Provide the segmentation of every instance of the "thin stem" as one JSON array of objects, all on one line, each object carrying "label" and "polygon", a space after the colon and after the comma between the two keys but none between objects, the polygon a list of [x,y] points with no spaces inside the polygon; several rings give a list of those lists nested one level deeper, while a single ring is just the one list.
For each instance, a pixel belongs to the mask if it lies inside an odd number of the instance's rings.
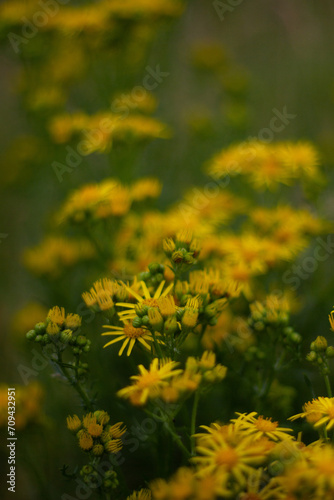
[{"label": "thin stem", "polygon": [[58,363],[57,363],[60,368],[61,371],[72,387],[76,390],[80,397],[83,403],[87,410],[93,410],[93,406],[92,402],[87,394],[84,389],[76,378],[74,378],[69,374],[68,369],[64,367],[64,363],[62,361],[62,356],[60,352],[58,352]]},{"label": "thin stem", "polygon": [[330,381],[328,375],[326,375],[328,374],[324,375],[324,377],[327,393],[329,398],[330,398],[334,397],[332,395],[332,391]]},{"label": "thin stem", "polygon": [[183,452],[187,458],[189,458],[191,454],[190,453],[183,443],[180,437],[176,432],[169,424],[168,422],[165,422],[165,427],[168,431],[173,439],[179,447]]},{"label": "thin stem", "polygon": [[154,342],[155,349],[157,353],[159,358],[162,359],[164,357],[161,349],[159,343],[156,338],[155,332],[152,329],[152,335]]},{"label": "thin stem", "polygon": [[193,436],[195,432],[196,428],[196,419],[198,407],[200,397],[200,393],[198,390],[195,394],[194,400],[191,417],[190,433],[191,445],[191,455],[194,455],[195,451],[195,439]]},{"label": "thin stem", "polygon": [[163,423],[166,429],[178,446],[182,451],[188,459],[190,457],[190,453],[183,443],[180,437],[177,433],[174,426],[173,422],[169,421],[163,416],[160,417],[146,409],[145,408],[145,412],[154,419],[159,421]]}]

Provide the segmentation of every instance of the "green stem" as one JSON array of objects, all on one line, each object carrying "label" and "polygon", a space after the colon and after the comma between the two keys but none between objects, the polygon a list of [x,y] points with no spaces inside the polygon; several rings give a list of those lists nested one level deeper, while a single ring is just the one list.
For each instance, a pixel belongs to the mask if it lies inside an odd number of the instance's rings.
[{"label": "green stem", "polygon": [[173,422],[167,421],[165,417],[160,417],[157,415],[150,412],[149,410],[145,409],[145,411],[148,415],[154,419],[164,423],[164,426],[166,429],[178,446],[182,451],[187,458],[191,457],[190,456],[190,453],[183,443],[180,437],[177,433],[174,426]]},{"label": "green stem", "polygon": [[173,439],[179,447],[187,458],[189,458],[191,454],[190,453],[183,443],[180,437],[176,432],[169,424],[168,422],[165,422],[165,427],[170,434]]},{"label": "green stem", "polygon": [[91,411],[93,410],[93,406],[92,402],[88,396],[86,392],[77,379],[72,377],[69,373],[67,368],[64,367],[64,363],[62,361],[62,356],[60,352],[58,352],[58,363],[57,363],[61,371],[70,384],[76,391],[80,397],[84,405],[87,410]]},{"label": "green stem", "polygon": [[332,391],[330,381],[328,375],[326,375],[328,374],[324,375],[324,377],[327,393],[329,398],[330,398],[334,397],[332,395]]},{"label": "green stem", "polygon": [[195,394],[191,418],[190,432],[191,446],[191,455],[195,455],[195,438],[192,436],[195,434],[196,426],[196,419],[198,407],[200,397],[200,393],[198,390]]},{"label": "green stem", "polygon": [[164,357],[161,349],[159,343],[156,338],[155,332],[152,329],[152,335],[154,342],[155,349],[159,358],[162,359]]}]

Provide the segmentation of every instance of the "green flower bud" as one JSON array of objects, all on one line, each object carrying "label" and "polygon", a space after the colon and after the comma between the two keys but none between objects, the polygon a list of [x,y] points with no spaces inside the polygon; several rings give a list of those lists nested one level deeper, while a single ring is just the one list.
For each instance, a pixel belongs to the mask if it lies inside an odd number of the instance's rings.
[{"label": "green flower bud", "polygon": [[132,321],[132,326],[136,328],[140,328],[142,325],[142,319],[140,317],[136,316]]},{"label": "green flower bud", "polygon": [[301,343],[302,339],[301,335],[299,333],[295,332],[293,332],[289,337],[292,342],[296,344],[297,344]]},{"label": "green flower bud", "polygon": [[329,358],[333,358],[334,356],[334,347],[332,346],[328,346],[326,350],[326,356]]},{"label": "green flower bud", "polygon": [[42,337],[42,344],[45,345],[49,344],[51,341],[50,337],[46,332]]},{"label": "green flower bud", "polygon": [[153,274],[156,274],[159,270],[160,265],[157,263],[150,263],[148,266],[149,271]]},{"label": "green flower bud", "polygon": [[83,466],[80,472],[80,475],[87,475],[92,473],[93,471],[93,467],[90,465],[86,465],[84,466]]},{"label": "green flower bud", "polygon": [[311,351],[311,352],[307,354],[306,359],[308,361],[314,363],[316,361],[317,357],[317,355],[315,351]]},{"label": "green flower bud", "polygon": [[43,335],[45,333],[46,329],[46,324],[44,322],[40,322],[35,325],[34,330],[35,330],[37,334]]},{"label": "green flower bud", "polygon": [[167,335],[172,335],[177,331],[178,327],[176,319],[174,316],[170,316],[172,317],[167,318],[164,324],[164,333],[169,334]]},{"label": "green flower bud", "polygon": [[73,330],[67,329],[65,330],[63,330],[60,334],[60,341],[63,343],[69,343],[73,336],[72,331]]},{"label": "green flower bud", "polygon": [[318,336],[312,343],[312,347],[311,349],[317,352],[325,352],[328,346],[326,338],[322,336]]},{"label": "green flower bud", "polygon": [[80,335],[76,337],[76,344],[79,346],[85,346],[87,343],[87,338],[85,336],[81,335]]},{"label": "green flower bud", "polygon": [[150,316],[146,315],[142,317],[142,324],[146,326],[149,325],[150,322],[149,317]]},{"label": "green flower bud", "polygon": [[26,333],[26,338],[31,341],[35,340],[36,338],[36,332],[35,330],[31,330]]},{"label": "green flower bud", "polygon": [[36,342],[41,343],[43,339],[43,336],[41,335],[37,335],[35,339]]}]

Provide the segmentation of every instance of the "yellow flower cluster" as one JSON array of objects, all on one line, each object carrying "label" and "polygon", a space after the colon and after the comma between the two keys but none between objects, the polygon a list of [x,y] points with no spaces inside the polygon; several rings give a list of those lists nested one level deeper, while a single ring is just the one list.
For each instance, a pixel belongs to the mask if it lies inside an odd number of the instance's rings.
[{"label": "yellow flower cluster", "polygon": [[132,114],[126,117],[108,112],[102,112],[92,116],[89,116],[81,112],[75,114],[55,116],[50,124],[50,133],[55,143],[65,143],[70,141],[73,137],[80,141],[80,154],[87,155],[97,152],[102,153],[108,150],[114,141],[123,141],[126,139],[135,139],[140,140],[152,138],[169,138],[171,133],[167,126],[156,119],[138,114]]},{"label": "yellow flower cluster", "polygon": [[110,454],[116,454],[122,449],[123,445],[121,438],[127,429],[123,426],[123,422],[119,422],[113,425],[109,425],[110,417],[107,412],[98,410],[93,413],[89,413],[83,416],[82,420],[76,415],[67,417],[67,426],[69,430],[76,434],[80,448],[85,451],[91,451],[94,456],[100,456],[105,453]]},{"label": "yellow flower cluster", "polygon": [[25,250],[23,257],[23,262],[26,268],[38,276],[45,276],[52,279],[59,278],[64,271],[80,262],[93,259],[95,255],[95,251],[91,243],[87,240],[79,240],[69,239],[62,237],[54,236],[50,236],[34,247]]},{"label": "yellow flower cluster", "polygon": [[142,179],[134,183],[129,187],[121,184],[118,180],[111,178],[105,180],[98,184],[94,184],[86,185],[72,193],[59,211],[57,217],[58,222],[66,222],[83,223],[92,217],[94,220],[103,219],[107,219],[111,217],[120,217],[126,215],[129,211],[133,201],[141,201],[151,197],[159,196],[161,189],[160,183],[155,179]]},{"label": "yellow flower cluster", "polygon": [[199,390],[206,386],[219,382],[225,378],[227,369],[226,367],[216,363],[216,357],[213,352],[205,351],[200,359],[189,357],[186,362],[185,369],[175,369],[178,364],[168,359],[158,360],[156,357],[152,362],[148,370],[142,365],[138,366],[140,375],[132,376],[133,384],[118,391],[118,396],[125,398],[130,400],[131,404],[138,406],[145,405],[149,400],[160,399],[168,403],[176,402],[187,397],[195,391]]},{"label": "yellow flower cluster", "polygon": [[312,145],[306,142],[301,142],[296,144],[288,142],[267,144],[257,141],[249,141],[228,148],[219,153],[209,162],[207,167],[208,173],[214,177],[244,175],[254,188],[258,190],[268,189],[272,190],[277,188],[279,184],[283,184],[290,185],[300,180],[307,181],[318,181],[322,178],[318,167],[319,163],[319,155]]}]

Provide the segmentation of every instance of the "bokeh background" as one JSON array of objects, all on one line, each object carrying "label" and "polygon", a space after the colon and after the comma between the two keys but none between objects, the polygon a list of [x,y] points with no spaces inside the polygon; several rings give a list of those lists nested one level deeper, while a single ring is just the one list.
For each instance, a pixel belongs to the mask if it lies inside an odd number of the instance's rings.
[{"label": "bokeh background", "polygon": [[[199,0],[181,3],[166,2],[166,11],[145,16],[126,14],[104,26],[101,32],[96,28],[41,29],[16,52],[8,37],[8,33],[21,33],[20,23],[28,7],[36,10],[32,0],[0,3],[1,122],[0,127],[1,187],[0,238],[1,266],[1,377],[5,384],[22,384],[17,366],[31,359],[31,348],[15,325],[15,313],[30,302],[37,302],[49,309],[56,300],[45,283],[24,268],[22,255],[26,248],[36,245],[50,228],[54,211],[72,190],[87,182],[97,182],[110,175],[129,183],[143,176],[156,176],[163,184],[162,194],[157,203],[158,209],[164,209],[181,198],[183,192],[193,185],[203,185],[208,179],[202,166],[213,154],[234,142],[257,136],[273,117],[273,109],[284,110],[296,116],[274,140],[310,140],[320,151],[322,168],[327,181],[320,195],[315,192],[312,203],[323,217],[333,220],[334,108],[333,24],[334,6],[330,0],[306,0],[271,2],[264,0],[245,0],[223,14],[217,2]],[[105,154],[94,153],[83,158],[79,166],[59,180],[51,164],[65,160],[67,142],[58,144],[51,135],[48,124],[58,113],[80,111],[92,114],[109,107],[114,97],[143,84],[148,68],[158,67],[167,74],[153,91],[159,105],[152,115],[168,126],[171,132],[168,138],[148,137],[142,141],[133,140],[116,142]],[[30,428],[17,454],[26,461],[21,470],[17,498],[60,498],[67,487],[55,465],[64,462],[64,449],[72,461],[74,454],[66,432],[60,432],[54,424],[54,415],[66,418],[70,398],[65,389],[43,379],[47,412],[45,425]],[[334,302],[334,281],[331,275],[333,258],[329,257],[301,286],[306,301],[294,318],[294,328],[314,336],[328,330],[327,315]],[[79,275],[72,277],[66,305],[69,309],[77,307],[82,282]],[[95,376],[103,378],[105,364],[99,344],[96,353],[100,368]],[[107,380],[101,398],[106,402],[114,384]],[[68,7],[92,6],[96,2],[72,1]],[[15,14],[8,14],[7,4],[17,5]],[[270,204],[270,193],[265,193],[262,201]],[[59,389],[64,394],[60,400],[55,397]],[[52,18],[55,23],[63,8]]]}]

